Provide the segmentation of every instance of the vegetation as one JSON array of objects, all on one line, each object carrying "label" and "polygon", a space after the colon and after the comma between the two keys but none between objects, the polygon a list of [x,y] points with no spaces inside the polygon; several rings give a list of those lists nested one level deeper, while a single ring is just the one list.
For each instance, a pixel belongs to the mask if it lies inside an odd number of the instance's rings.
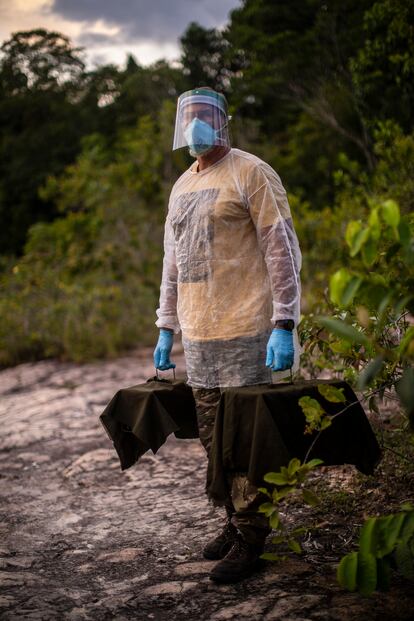
[{"label": "vegetation", "polygon": [[390,585],[391,568],[395,567],[403,576],[414,581],[414,507],[409,504],[404,504],[399,513],[380,517],[374,517],[367,520],[361,530],[359,541],[359,548],[358,552],[352,552],[343,557],[338,567],[338,582],[345,588],[351,591],[359,590],[361,594],[368,596],[372,594],[376,589],[384,591],[388,590]]},{"label": "vegetation", "polygon": [[[281,516],[280,507],[281,502],[289,496],[301,494],[303,502],[312,506],[318,503],[319,499],[312,490],[304,486],[311,470],[322,464],[322,460],[314,459],[302,464],[298,458],[292,458],[287,467],[282,466],[279,472],[271,472],[266,474],[264,478],[266,483],[271,484],[271,488],[259,488],[261,492],[269,497],[269,502],[262,503],[259,508],[259,512],[264,514],[269,520],[269,524],[272,529],[277,531],[277,535],[271,539],[273,544],[287,544],[289,549],[296,553],[302,553],[302,548],[297,537],[306,533],[309,529],[304,526],[297,526],[290,533]],[[262,558],[266,560],[282,560],[286,558],[272,552],[262,553]]]},{"label": "vegetation", "polygon": [[40,193],[43,197],[54,202],[60,215],[50,223],[38,222],[30,228],[23,255],[2,272],[2,287],[7,294],[0,299],[0,311],[3,319],[0,329],[0,363],[7,364],[38,357],[53,356],[78,360],[111,355],[138,342],[149,344],[154,337],[153,314],[159,291],[159,264],[165,201],[173,165],[166,165],[170,134],[174,111],[167,101],[155,121],[146,116],[140,118],[136,128],[121,134],[115,144],[116,158],[110,157],[102,137],[98,133],[84,138],[82,155],[60,178],[50,177]]},{"label": "vegetation", "polygon": [[[401,216],[400,232],[407,252],[413,196],[414,137],[412,133],[413,43],[408,25],[413,16],[411,3],[367,0],[328,3],[246,0],[230,16],[227,28],[221,32],[190,23],[181,40],[182,52],[180,68],[161,61],[144,68],[130,55],[123,69],[108,64],[86,72],[81,49],[74,47],[65,35],[40,29],[16,33],[2,45],[0,63],[0,123],[3,129],[0,144],[0,264],[2,328],[0,334],[0,364],[9,365],[25,360],[53,356],[79,360],[114,354],[152,337],[162,260],[162,227],[168,194],[175,179],[190,163],[187,154],[171,155],[170,146],[175,100],[180,91],[206,83],[226,93],[233,113],[233,143],[262,157],[278,170],[287,188],[304,256],[303,332],[308,340],[308,319],[332,309],[326,285],[334,269],[338,269],[336,289],[352,277],[356,295],[366,288],[359,269],[347,273],[346,223],[352,219],[362,224],[371,216],[370,243],[358,237],[362,253],[374,252],[374,236],[382,233],[384,210],[371,208],[391,199],[398,204]],[[383,259],[361,268],[377,276],[384,267]],[[376,237],[377,252],[382,255],[382,237]],[[326,365],[326,351],[321,351],[320,365]],[[399,263],[394,259],[393,283]]]},{"label": "vegetation", "polygon": [[[190,24],[181,39],[181,65],[173,66],[162,60],[144,68],[130,55],[123,69],[108,64],[86,72],[82,50],[74,47],[66,35],[41,29],[16,33],[1,46],[0,69],[0,318],[0,366],[48,357],[81,361],[115,355],[131,346],[154,343],[162,257],[163,224],[170,187],[190,161],[187,154],[170,152],[177,94],[205,83],[225,93],[231,106],[234,145],[263,157],[278,171],[287,189],[303,254],[303,319],[299,330],[305,350],[301,364],[306,377],[318,377],[322,370],[345,378],[361,393],[375,417],[385,396],[397,399],[404,416],[400,423],[400,438],[407,440],[410,427],[414,429],[414,136],[412,103],[414,95],[414,4],[408,0],[304,0],[245,0],[231,14],[225,31]],[[395,562],[407,576],[412,575],[413,523],[412,507],[406,503],[391,515],[371,517],[362,528],[359,551],[345,556],[339,567],[340,584],[367,594],[389,585],[389,567]],[[299,551],[298,532],[285,531],[278,506],[299,494],[312,505],[316,499],[305,485],[316,463],[293,460],[283,472],[268,474],[269,502],[262,509],[292,551]],[[309,430],[321,433],[330,423],[317,399],[302,402]]]}]

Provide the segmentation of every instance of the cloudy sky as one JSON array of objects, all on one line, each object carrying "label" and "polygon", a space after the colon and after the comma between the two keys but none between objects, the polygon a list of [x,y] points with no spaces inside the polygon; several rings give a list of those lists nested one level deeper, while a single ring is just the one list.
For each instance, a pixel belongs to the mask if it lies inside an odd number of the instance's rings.
[{"label": "cloudy sky", "polygon": [[0,42],[7,40],[13,32],[41,27],[50,30],[56,30],[68,36],[74,44],[85,47],[89,67],[108,62],[124,65],[127,52],[132,53],[141,64],[147,64],[161,58],[173,60],[179,57],[178,39],[191,21],[195,21],[206,27],[221,27],[226,23],[229,11],[240,5],[242,0],[35,0],[0,0]]}]

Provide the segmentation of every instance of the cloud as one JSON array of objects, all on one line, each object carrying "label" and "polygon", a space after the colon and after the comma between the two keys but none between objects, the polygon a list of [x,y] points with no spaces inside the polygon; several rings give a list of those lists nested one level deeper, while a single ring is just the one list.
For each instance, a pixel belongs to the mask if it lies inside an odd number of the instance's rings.
[{"label": "cloud", "polygon": [[86,31],[81,33],[77,38],[77,42],[80,46],[91,47],[102,47],[108,45],[115,45],[122,42],[122,38],[115,37],[109,34]]},{"label": "cloud", "polygon": [[84,23],[84,27],[88,32],[88,24],[94,24],[98,20],[105,24],[118,27],[120,32],[114,38],[122,37],[123,44],[130,42],[149,41],[162,43],[169,42],[175,42],[183,33],[189,23],[195,21],[208,28],[219,27],[226,23],[229,11],[239,5],[239,0],[100,0],[54,0],[51,12],[61,17],[74,22],[78,21]]},{"label": "cloud", "polygon": [[149,64],[161,58],[171,61],[178,59],[180,55],[178,41],[192,20],[207,28],[220,27],[226,23],[230,10],[240,5],[240,0],[62,0],[0,0],[0,40],[4,41],[10,37],[13,32],[41,28],[57,31],[68,36],[76,46],[85,47],[86,62],[90,68],[98,64],[111,63],[124,65],[127,54],[131,53],[144,65]]}]

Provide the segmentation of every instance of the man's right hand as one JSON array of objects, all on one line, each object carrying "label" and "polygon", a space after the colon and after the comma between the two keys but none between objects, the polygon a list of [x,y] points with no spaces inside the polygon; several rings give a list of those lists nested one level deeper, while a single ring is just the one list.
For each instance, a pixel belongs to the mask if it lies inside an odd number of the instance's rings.
[{"label": "man's right hand", "polygon": [[161,328],[159,338],[153,355],[155,368],[161,370],[167,370],[171,368],[175,368],[177,366],[170,361],[170,354],[172,349],[173,343],[174,333],[169,330]]}]

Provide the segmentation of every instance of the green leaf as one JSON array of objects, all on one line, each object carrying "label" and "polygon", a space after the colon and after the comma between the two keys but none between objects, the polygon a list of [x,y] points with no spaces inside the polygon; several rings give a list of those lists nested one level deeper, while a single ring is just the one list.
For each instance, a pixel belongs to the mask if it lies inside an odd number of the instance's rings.
[{"label": "green leaf", "polygon": [[258,512],[263,513],[268,517],[275,511],[275,507],[272,503],[268,503],[268,502],[260,505],[258,509]]},{"label": "green leaf", "polygon": [[267,496],[270,498],[271,496],[271,494],[268,489],[263,487],[259,487],[258,490],[258,491]]},{"label": "green leaf", "polygon": [[345,268],[342,268],[337,271],[330,277],[329,286],[330,298],[332,302],[336,305],[340,306],[342,303],[342,297],[345,290],[348,284],[353,278],[352,274]]},{"label": "green leaf", "polygon": [[298,541],[294,539],[290,539],[288,542],[288,545],[290,549],[294,552],[298,554],[300,554],[302,553],[302,549]]},{"label": "green leaf", "polygon": [[398,540],[399,534],[405,520],[406,515],[403,512],[398,514],[384,517],[379,519],[379,531],[378,536],[381,542],[377,551],[377,556],[382,557],[392,553]]},{"label": "green leaf", "polygon": [[382,286],[387,288],[389,286],[389,282],[386,277],[386,276],[380,273],[375,272],[371,272],[373,273],[370,273],[370,281],[371,281],[376,285]]},{"label": "green leaf", "polygon": [[298,471],[301,466],[301,462],[298,458],[295,458],[291,459],[288,465],[288,471],[289,475],[293,475]]},{"label": "green leaf", "polygon": [[305,465],[310,469],[312,469],[324,463],[323,460],[316,458],[315,458],[306,463],[305,461]]},{"label": "green leaf", "polygon": [[280,523],[280,517],[278,512],[276,511],[270,516],[269,523],[269,524],[272,529],[277,529]]},{"label": "green leaf", "polygon": [[335,353],[337,353],[341,354],[345,356],[350,355],[352,350],[352,344],[346,341],[340,340],[342,341],[338,341],[330,342],[329,345],[330,349]]},{"label": "green leaf", "polygon": [[377,584],[377,560],[373,554],[369,553],[363,553],[360,551],[358,552],[357,583],[358,589],[361,594],[365,596],[369,596],[375,591]]},{"label": "green leaf", "polygon": [[381,213],[384,221],[391,227],[395,229],[399,225],[400,219],[400,210],[398,204],[394,200],[390,199],[383,202],[381,206]]},{"label": "green leaf", "polygon": [[279,502],[281,500],[287,496],[293,491],[297,488],[294,486],[286,486],[279,489],[275,488],[272,493],[272,498],[275,503]]},{"label": "green leaf", "polygon": [[381,354],[374,359],[369,362],[359,375],[356,386],[358,390],[363,390],[370,385],[375,378],[381,371],[384,363],[384,359]]},{"label": "green leaf", "polygon": [[406,513],[402,512],[393,516],[386,530],[386,541],[390,552],[393,550],[399,538],[401,530],[404,524],[406,517]]},{"label": "green leaf", "polygon": [[347,226],[345,233],[345,240],[350,249],[351,249],[354,243],[354,240],[358,234],[359,234],[362,229],[362,222],[353,220],[348,223]]},{"label": "green leaf", "polygon": [[309,505],[311,506],[315,506],[320,503],[320,499],[313,491],[306,489],[302,489],[302,493],[304,502]]},{"label": "green leaf", "polygon": [[394,555],[398,570],[403,576],[409,579],[414,579],[414,557],[410,546],[409,546],[407,540],[397,545]]},{"label": "green leaf", "polygon": [[345,235],[345,239],[347,243],[350,248],[350,256],[355,257],[361,249],[367,240],[370,234],[369,228],[362,228],[362,223],[359,221],[352,221],[348,223]]},{"label": "green leaf", "polygon": [[[414,512],[411,512],[413,510],[409,510],[411,511],[406,516],[402,527],[399,536],[402,541],[407,541],[413,537],[414,537]],[[403,504],[402,509],[403,509],[404,505]]]},{"label": "green leaf", "polygon": [[312,422],[318,419],[325,414],[325,412],[321,405],[317,400],[313,398],[308,396],[304,396],[299,399],[298,402],[304,414],[307,421]]},{"label": "green leaf", "polygon": [[315,321],[330,331],[344,339],[352,342],[366,345],[369,344],[369,340],[364,333],[361,332],[351,325],[337,319],[326,317],[316,317]]},{"label": "green leaf", "polygon": [[389,552],[386,537],[386,532],[394,516],[392,515],[388,515],[377,518],[378,522],[377,529],[377,547],[376,556],[381,557],[386,556]]},{"label": "green leaf", "polygon": [[323,430],[331,426],[332,424],[332,420],[328,417],[324,417],[321,421],[320,426],[320,430]]},{"label": "green leaf", "polygon": [[374,517],[367,520],[362,527],[359,538],[359,544],[361,553],[365,554],[370,553],[376,555],[378,544],[378,519]]},{"label": "green leaf", "polygon": [[352,303],[364,279],[358,276],[353,276],[349,282],[346,285],[342,293],[340,300],[340,306],[347,307]]},{"label": "green leaf", "polygon": [[289,483],[289,478],[285,475],[279,472],[280,473],[276,473],[270,472],[272,473],[268,473],[263,477],[265,481],[265,482],[274,484],[275,485],[285,485]]},{"label": "green leaf", "polygon": [[319,402],[311,397],[307,396],[305,397],[301,397],[298,402],[305,415],[307,413],[312,416],[316,414],[317,416],[321,416],[325,413],[323,408]]},{"label": "green leaf", "polygon": [[371,238],[377,240],[379,239],[381,234],[381,230],[378,209],[374,207],[370,213],[368,220],[370,230],[370,234]]},{"label": "green leaf", "polygon": [[357,582],[358,554],[357,552],[353,552],[348,554],[342,558],[337,569],[337,579],[339,584],[344,588],[352,592],[356,590]]},{"label": "green leaf", "polygon": [[304,527],[297,527],[291,531],[291,534],[295,536],[304,534],[308,532],[309,532],[310,528]]},{"label": "green leaf", "polygon": [[287,467],[283,466],[281,466],[280,471],[281,474],[288,478],[289,478],[289,475]]},{"label": "green leaf", "polygon": [[401,355],[404,355],[410,344],[414,339],[414,326],[410,326],[407,330],[402,339],[398,347],[398,350]]},{"label": "green leaf", "polygon": [[282,560],[283,557],[280,556],[274,553],[265,552],[267,553],[263,553],[260,557],[261,559],[271,561],[275,561]]},{"label": "green leaf", "polygon": [[283,534],[272,538],[271,541],[273,544],[277,544],[278,545],[285,542],[286,540],[286,535]]},{"label": "green leaf", "polygon": [[317,387],[319,393],[328,401],[334,403],[345,403],[346,399],[343,393],[344,388],[338,388],[334,386],[327,384],[318,384]]},{"label": "green leaf", "polygon": [[367,242],[370,236],[370,230],[367,226],[359,232],[355,237],[353,241],[352,247],[350,251],[350,255],[352,258],[356,256],[364,246]]},{"label": "green leaf", "polygon": [[369,238],[362,249],[362,258],[364,263],[367,267],[371,267],[374,263],[378,256],[378,246],[377,242],[373,239]]}]

